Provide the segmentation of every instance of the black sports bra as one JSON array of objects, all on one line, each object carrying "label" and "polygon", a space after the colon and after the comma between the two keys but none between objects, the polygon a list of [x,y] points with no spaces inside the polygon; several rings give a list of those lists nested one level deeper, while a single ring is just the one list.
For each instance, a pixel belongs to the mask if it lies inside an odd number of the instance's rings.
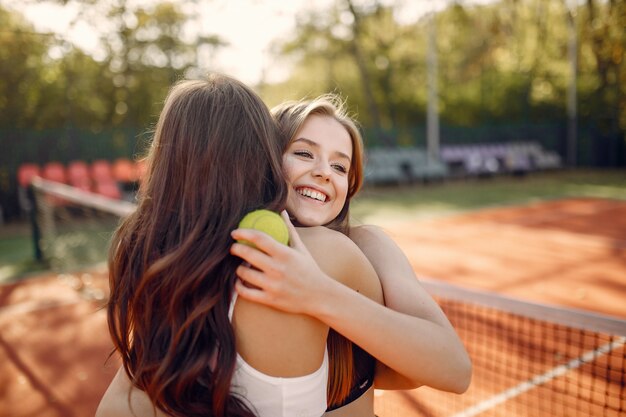
[{"label": "black sports bra", "polygon": [[354,383],[349,394],[343,402],[339,404],[335,404],[329,407],[326,411],[330,411],[344,406],[356,400],[368,390],[373,384],[376,362],[375,358],[352,342],[352,348],[354,360]]}]

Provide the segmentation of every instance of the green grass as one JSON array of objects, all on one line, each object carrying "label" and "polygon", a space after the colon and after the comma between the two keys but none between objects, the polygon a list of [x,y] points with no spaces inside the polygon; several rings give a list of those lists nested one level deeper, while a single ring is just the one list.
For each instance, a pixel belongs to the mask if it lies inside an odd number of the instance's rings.
[{"label": "green grass", "polygon": [[34,249],[30,227],[27,223],[21,223],[3,227],[0,231],[0,283],[14,280],[28,275],[34,273],[47,270],[47,265],[40,263],[35,260]]},{"label": "green grass", "polygon": [[[369,223],[382,225],[397,221],[416,220],[499,206],[521,205],[536,202],[564,198],[587,197],[618,199],[626,199],[626,170],[601,171],[597,170],[577,170],[532,174],[525,177],[503,177],[480,179],[447,181],[439,184],[385,187],[366,187],[354,201],[352,205],[352,218],[357,222]],[[45,266],[35,262],[29,224],[25,223],[20,225],[0,228],[0,283],[16,279],[44,270]],[[89,230],[86,226],[81,235],[73,237],[67,241],[80,242],[87,238],[96,241],[97,245],[89,247],[92,252],[100,253],[104,257],[106,253],[106,240],[110,234],[103,230]],[[59,258],[64,259],[70,255],[64,255]]]},{"label": "green grass", "polygon": [[524,177],[504,177],[450,181],[438,184],[389,187],[384,188],[366,187],[352,204],[352,218],[358,222],[380,224],[386,224],[390,222],[429,218],[491,207],[529,204],[534,202],[565,198],[577,198],[584,197],[618,199],[626,199],[626,170],[599,171],[595,170],[575,170],[532,174]]},{"label": "green grass", "polygon": [[45,234],[42,240],[42,248],[46,258],[45,262],[36,262],[31,226],[26,221],[11,225],[4,230],[0,230],[0,283],[10,282],[43,272],[67,272],[99,264],[106,261],[110,237],[118,222],[117,218],[109,217],[105,219],[100,218],[88,219],[73,219],[69,222],[66,217],[55,226],[54,239],[50,239],[51,234]]}]

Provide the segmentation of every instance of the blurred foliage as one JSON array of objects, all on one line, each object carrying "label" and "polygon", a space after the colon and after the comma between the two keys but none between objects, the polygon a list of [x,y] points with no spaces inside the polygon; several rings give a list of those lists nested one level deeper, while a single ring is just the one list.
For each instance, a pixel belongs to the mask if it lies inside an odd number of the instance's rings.
[{"label": "blurred foliage", "polygon": [[[436,16],[436,42],[438,53],[439,110],[442,122],[457,126],[474,126],[487,123],[545,122],[549,121],[563,123],[566,117],[566,95],[571,73],[567,51],[570,37],[569,20],[573,19],[576,28],[578,64],[577,84],[580,124],[592,123],[609,134],[623,136],[626,126],[626,67],[623,63],[626,46],[626,1],[587,0],[577,8],[569,10],[565,0],[502,0],[488,5],[466,5],[456,2]],[[357,7],[352,1],[342,0],[324,13],[301,14],[293,39],[275,45],[278,57],[288,56],[296,64],[292,76],[278,85],[264,86],[263,91],[271,105],[285,99],[316,95],[328,91],[337,91],[348,97],[348,102],[365,127],[385,130],[424,124],[427,104],[426,69],[428,25],[426,17],[409,24],[402,24],[395,18],[400,12],[398,6],[372,0]],[[362,62],[366,65],[368,85],[363,86]],[[375,98],[376,107],[368,103],[368,88]]]},{"label": "blurred foliage", "polygon": [[[131,157],[138,150],[139,135],[151,128],[168,88],[175,80],[200,76],[199,62],[228,44],[217,35],[201,36],[192,27],[197,24],[196,1],[161,0],[141,5],[123,0],[47,1],[79,7],[73,25],[99,20],[100,48],[90,56],[70,43],[62,35],[39,33],[16,11],[3,8],[0,0],[0,142],[5,152],[0,154],[0,205],[6,214],[15,209],[15,170],[20,163],[95,158],[94,152],[104,158]],[[578,153],[580,165],[626,166],[626,64],[626,0],[579,0],[577,8],[568,8],[569,0],[502,0],[476,6],[459,0],[435,15],[438,62],[438,87],[442,142],[517,139],[509,134],[491,135],[487,132],[518,131],[517,140],[541,140],[563,155],[566,149],[567,93],[572,74],[568,54],[572,21],[577,37]],[[282,101],[333,91],[342,94],[362,125],[367,145],[423,145],[427,102],[428,16],[409,22],[402,18],[402,0],[337,0],[327,8],[299,13],[293,35],[274,42],[275,60],[292,64],[289,78],[273,85],[262,81],[256,87],[270,107]],[[21,0],[24,5],[39,0]]]},{"label": "blurred foliage", "polygon": [[[608,132],[626,131],[626,68],[623,64],[626,47],[626,1],[587,0],[574,10],[567,9],[566,0],[503,0],[485,5],[466,5],[458,1],[436,15],[438,62],[439,108],[442,122],[458,126],[473,126],[484,123],[561,120],[566,117],[566,92],[571,75],[567,52],[569,38],[568,19],[575,20],[578,42],[578,98],[580,121],[593,120]],[[0,127],[56,128],[72,126],[97,130],[118,126],[145,126],[153,119],[168,87],[177,79],[196,74],[200,50],[223,48],[227,44],[217,36],[202,37],[192,34],[187,25],[195,18],[183,2],[166,1],[132,8],[123,0],[94,0],[79,3],[82,8],[75,20],[88,20],[107,15],[107,27],[101,31],[102,51],[91,57],[56,35],[37,33],[19,14],[0,8],[0,99]],[[284,100],[334,91],[344,94],[365,128],[391,130],[424,124],[427,99],[427,16],[411,23],[399,23],[400,4],[377,1],[338,0],[327,9],[300,13],[292,39],[276,41],[276,58],[294,63],[290,77],[282,83],[257,86],[270,106]]]},{"label": "blurred foliage", "polygon": [[100,41],[103,50],[93,58],[55,34],[37,33],[19,14],[0,8],[0,70],[0,128],[25,128],[46,129],[72,126],[99,131],[105,128],[120,126],[144,127],[153,121],[168,88],[175,81],[188,75],[197,65],[199,52],[205,45],[217,49],[225,44],[218,36],[190,37],[186,26],[191,19],[176,2],[161,2],[148,7],[129,8],[125,0],[100,0],[80,3],[81,9],[74,23],[105,15],[107,19],[107,30],[102,32]]}]

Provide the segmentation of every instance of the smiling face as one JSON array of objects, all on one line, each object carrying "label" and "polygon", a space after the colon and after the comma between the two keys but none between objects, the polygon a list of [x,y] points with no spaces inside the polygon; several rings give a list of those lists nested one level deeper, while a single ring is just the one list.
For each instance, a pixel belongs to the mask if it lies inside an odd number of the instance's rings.
[{"label": "smiling face", "polygon": [[352,157],[352,142],[348,132],[334,117],[319,115],[310,115],[292,140],[283,156],[283,166],[290,186],[287,207],[288,212],[296,219],[298,224],[304,226],[316,226],[326,224],[335,218],[341,211],[347,198],[350,166]]}]

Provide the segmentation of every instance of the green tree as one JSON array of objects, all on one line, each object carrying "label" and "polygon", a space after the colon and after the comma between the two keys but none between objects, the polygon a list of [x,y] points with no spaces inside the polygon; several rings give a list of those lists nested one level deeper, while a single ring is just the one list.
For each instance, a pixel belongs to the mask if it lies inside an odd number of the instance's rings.
[{"label": "green tree", "polygon": [[626,130],[626,68],[624,61],[626,50],[626,2],[613,0],[604,2],[593,0],[587,0],[584,8],[580,10],[581,15],[581,35],[585,40],[584,48],[581,52],[581,70],[585,72],[592,70],[594,79],[587,81],[591,90],[591,107],[583,107],[582,111],[587,115],[597,111],[596,116],[606,120],[607,125],[602,127],[614,130]]},{"label": "green tree", "polygon": [[218,36],[203,37],[198,34],[189,40],[185,40],[184,31],[189,18],[175,2],[162,2],[150,7],[141,7],[130,10],[124,0],[117,0],[108,11],[108,19],[113,25],[113,29],[105,38],[106,58],[104,62],[111,84],[106,93],[110,104],[108,122],[112,125],[144,125],[151,120],[165,92],[174,81],[183,77],[198,64],[198,52],[203,44],[216,48],[226,45]]},{"label": "green tree", "polygon": [[48,99],[46,93],[56,97],[59,93],[55,83],[58,79],[58,72],[47,55],[48,48],[55,42],[54,38],[45,34],[39,34],[19,15],[0,8],[0,75],[0,127],[8,127],[21,128],[38,124],[39,113],[44,102]]}]

